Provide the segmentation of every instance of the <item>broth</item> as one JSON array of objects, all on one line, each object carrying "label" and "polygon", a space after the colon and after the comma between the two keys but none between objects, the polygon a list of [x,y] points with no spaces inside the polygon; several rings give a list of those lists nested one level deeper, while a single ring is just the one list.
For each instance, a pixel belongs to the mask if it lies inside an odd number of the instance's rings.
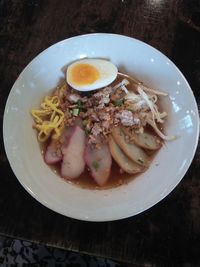
[{"label": "broth", "polygon": [[[62,177],[60,172],[61,168],[61,163],[58,163],[51,166],[49,164],[49,166],[54,173],[59,177],[63,179],[67,182],[73,184],[82,188],[91,189],[99,189],[99,190],[103,189],[107,189],[114,188],[120,186],[124,184],[127,184],[142,173],[133,174],[129,174],[122,171],[113,158],[112,160],[112,164],[111,168],[110,177],[106,185],[102,186],[101,187],[97,185],[95,181],[91,175],[89,170],[86,165],[84,172],[78,177],[79,178],[69,180]],[[149,157],[151,163],[159,150],[157,151],[146,151]],[[47,144],[42,144],[41,147],[42,154],[44,155],[45,152],[47,147]],[[150,128],[149,131],[151,131]]]},{"label": "broth", "polygon": [[[105,186],[98,186],[93,178],[90,173],[89,169],[86,167],[84,171],[78,178],[69,180],[62,177],[60,173],[60,164],[58,164],[54,166],[51,167],[52,171],[67,182],[73,184],[82,188],[91,189],[107,189],[117,187],[123,184],[125,184],[129,182],[129,181],[133,179],[133,175],[131,175],[127,173],[122,173],[121,174],[120,169],[116,162],[113,160],[109,179]],[[134,177],[136,176],[135,174]]]}]

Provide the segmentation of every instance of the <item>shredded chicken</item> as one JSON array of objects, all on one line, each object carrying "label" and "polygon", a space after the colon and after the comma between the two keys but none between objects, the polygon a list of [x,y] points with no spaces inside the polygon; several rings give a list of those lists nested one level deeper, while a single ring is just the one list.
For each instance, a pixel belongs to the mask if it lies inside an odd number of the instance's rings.
[{"label": "shredded chicken", "polygon": [[73,94],[71,94],[68,96],[68,100],[72,103],[77,103],[77,101],[81,99],[80,95],[72,93]]},{"label": "shredded chicken", "polygon": [[116,117],[120,119],[122,125],[127,126],[132,126],[140,123],[140,120],[138,118],[134,118],[134,116],[133,112],[126,110],[122,110],[121,112],[117,113]]}]

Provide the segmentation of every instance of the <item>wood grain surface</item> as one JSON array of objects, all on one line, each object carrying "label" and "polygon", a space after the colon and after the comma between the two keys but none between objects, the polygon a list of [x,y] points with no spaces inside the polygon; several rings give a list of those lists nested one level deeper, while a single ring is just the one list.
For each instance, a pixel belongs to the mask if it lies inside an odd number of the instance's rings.
[{"label": "wood grain surface", "polygon": [[4,150],[2,133],[3,115],[6,100],[13,84],[24,67],[39,53],[49,46],[66,38],[81,34],[97,32],[105,32],[122,34],[140,39],[155,47],[172,59],[186,77],[191,86],[197,101],[200,105],[200,0],[195,0],[105,0],[72,0],[0,0],[0,122],[1,127],[0,154],[0,234],[34,241],[40,243],[84,253],[106,257],[140,266],[200,266],[200,146],[198,148],[193,161],[183,180],[165,199],[150,209],[137,216],[118,221],[102,223],[93,223],[74,220],[55,213],[43,206],[35,200],[22,188],[11,169]]}]

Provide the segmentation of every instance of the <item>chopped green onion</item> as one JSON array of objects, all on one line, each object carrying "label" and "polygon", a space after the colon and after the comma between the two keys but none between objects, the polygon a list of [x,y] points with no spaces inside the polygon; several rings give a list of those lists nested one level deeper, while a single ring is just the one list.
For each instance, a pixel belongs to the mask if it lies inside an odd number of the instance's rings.
[{"label": "chopped green onion", "polygon": [[117,106],[122,106],[124,103],[124,98],[120,98],[122,99],[116,99],[118,100],[114,101],[114,105]]},{"label": "chopped green onion", "polygon": [[79,108],[79,109],[83,108],[83,104],[80,99],[77,101],[77,108]]},{"label": "chopped green onion", "polygon": [[142,159],[138,159],[137,161],[142,164],[144,164],[144,161]]},{"label": "chopped green onion", "polygon": [[91,129],[89,129],[85,128],[85,132],[87,136],[88,135],[91,133]]},{"label": "chopped green onion", "polygon": [[96,171],[99,169],[100,165],[101,164],[97,161],[95,159],[92,163],[92,165]]},{"label": "chopped green onion", "polygon": [[73,111],[72,112],[73,116],[78,116],[79,114],[79,110],[80,112],[79,108],[75,108],[71,110]]}]

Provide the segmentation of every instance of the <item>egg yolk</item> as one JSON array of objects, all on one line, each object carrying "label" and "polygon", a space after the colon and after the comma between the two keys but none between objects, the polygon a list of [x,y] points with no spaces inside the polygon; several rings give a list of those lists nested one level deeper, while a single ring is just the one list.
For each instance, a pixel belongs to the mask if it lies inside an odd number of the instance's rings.
[{"label": "egg yolk", "polygon": [[73,82],[79,85],[88,85],[93,83],[97,80],[98,80],[100,76],[99,72],[96,68],[89,64],[78,64],[74,66],[71,72],[71,77],[73,81]]}]

